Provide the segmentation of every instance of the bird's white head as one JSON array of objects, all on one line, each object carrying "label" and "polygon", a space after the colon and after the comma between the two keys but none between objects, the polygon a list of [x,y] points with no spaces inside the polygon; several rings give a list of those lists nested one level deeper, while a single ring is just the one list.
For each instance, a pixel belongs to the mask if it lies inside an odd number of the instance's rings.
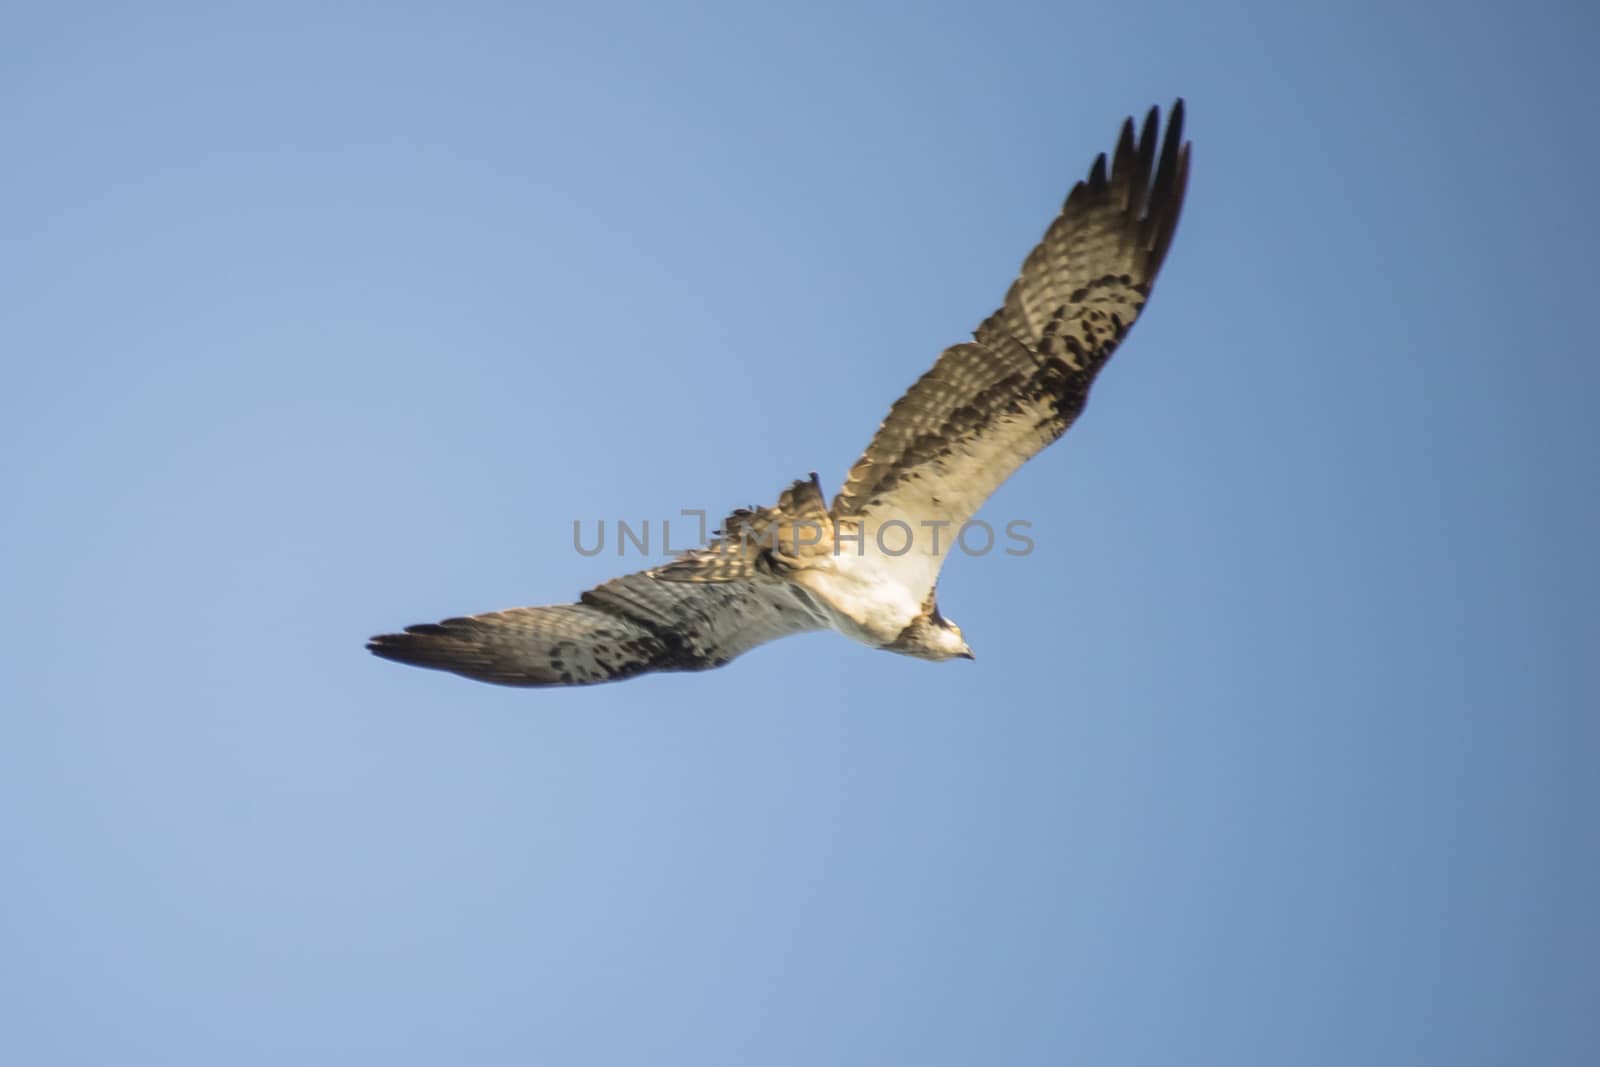
[{"label": "bird's white head", "polygon": [[972,660],[976,658],[970,647],[965,641],[959,626],[948,620],[941,620],[943,625],[935,628],[938,639],[938,647],[941,653],[939,659],[961,658]]},{"label": "bird's white head", "polygon": [[940,614],[935,606],[931,611],[916,617],[888,649],[932,661],[943,661],[956,658],[975,660],[975,655],[965,641],[960,627]]}]

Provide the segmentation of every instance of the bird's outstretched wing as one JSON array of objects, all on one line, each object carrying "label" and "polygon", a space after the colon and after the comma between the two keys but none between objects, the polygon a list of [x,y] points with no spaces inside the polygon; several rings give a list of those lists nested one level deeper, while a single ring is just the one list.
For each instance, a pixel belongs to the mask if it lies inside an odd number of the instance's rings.
[{"label": "bird's outstretched wing", "polygon": [[648,672],[702,670],[720,666],[753,647],[787,635],[822,627],[803,590],[770,577],[707,584],[664,581],[640,572],[613,580],[583,594],[580,603],[515,609],[409,627],[404,632],[373,637],[368,650],[381,657],[509,686],[583,685],[622,679]]},{"label": "bird's outstretched wing", "polygon": [[[850,473],[832,508],[839,519],[861,518],[869,529],[894,519],[906,523],[949,522],[952,532],[972,517],[986,499],[1025,462],[1061,436],[1081,412],[1094,379],[1141,312],[1175,231],[1186,187],[1190,152],[1182,137],[1183,103],[1175,103],[1162,139],[1159,110],[1152,107],[1137,139],[1132,119],[1125,122],[1108,171],[1105,155],[1098,156],[1086,180],[1076,184],[1041,242],[1026,259],[1001,308],[975,331],[974,340],[947,349],[933,366],[895,405]],[[949,532],[941,539],[918,536],[915,550],[892,559],[897,578],[913,589],[931,590],[952,539]]]}]

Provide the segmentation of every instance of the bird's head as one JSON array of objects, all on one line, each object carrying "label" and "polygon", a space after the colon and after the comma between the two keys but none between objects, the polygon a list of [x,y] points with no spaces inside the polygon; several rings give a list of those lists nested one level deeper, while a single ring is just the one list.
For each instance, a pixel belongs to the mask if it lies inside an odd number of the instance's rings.
[{"label": "bird's head", "polygon": [[936,607],[926,614],[918,616],[892,647],[896,651],[933,661],[943,661],[956,658],[975,660],[975,655],[965,641],[960,627],[940,614]]},{"label": "bird's head", "polygon": [[961,658],[975,661],[976,658],[970,647],[965,641],[960,627],[952,622],[945,620],[945,624],[940,630],[942,640],[941,649],[946,653],[940,658]]}]

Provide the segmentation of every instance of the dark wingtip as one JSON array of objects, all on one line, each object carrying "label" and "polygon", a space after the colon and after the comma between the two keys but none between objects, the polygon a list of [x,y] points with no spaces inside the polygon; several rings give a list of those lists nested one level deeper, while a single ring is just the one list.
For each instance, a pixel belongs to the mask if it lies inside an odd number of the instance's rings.
[{"label": "dark wingtip", "polygon": [[424,636],[442,636],[449,633],[443,624],[416,624],[405,627],[404,635],[389,635],[395,638],[403,640],[405,635]]},{"label": "dark wingtip", "polygon": [[405,662],[403,650],[407,636],[403,634],[384,634],[370,637],[365,646],[367,651],[381,658],[398,661]]},{"label": "dark wingtip", "polygon": [[404,632],[378,635],[369,639],[365,648],[372,654],[386,660],[411,666],[450,671],[490,681],[500,681],[470,669],[478,660],[477,650],[463,643],[454,633],[437,624],[422,624],[406,627]]},{"label": "dark wingtip", "polygon": [[430,650],[437,651],[440,646],[434,639],[451,636],[451,631],[441,624],[417,624],[405,627],[404,632],[376,635],[368,639],[366,649],[374,655],[394,661],[413,664],[425,664],[431,662]]},{"label": "dark wingtip", "polygon": [[1133,117],[1124,119],[1119,135],[1117,149],[1118,155],[1131,151],[1135,143],[1135,131]]},{"label": "dark wingtip", "polygon": [[1179,96],[1172,106],[1153,179],[1150,186],[1146,215],[1151,234],[1150,245],[1150,270],[1153,276],[1160,269],[1175,234],[1185,196],[1190,162],[1191,144],[1183,139],[1185,112],[1185,101]]},{"label": "dark wingtip", "polygon": [[1091,168],[1087,181],[1089,189],[1097,192],[1104,188],[1107,180],[1107,161],[1106,156],[1103,152],[1098,154]]}]

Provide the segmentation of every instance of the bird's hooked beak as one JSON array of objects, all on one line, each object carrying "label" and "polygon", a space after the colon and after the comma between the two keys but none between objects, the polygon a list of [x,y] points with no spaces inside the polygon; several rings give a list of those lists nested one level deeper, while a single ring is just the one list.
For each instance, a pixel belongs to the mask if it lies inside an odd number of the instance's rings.
[{"label": "bird's hooked beak", "polygon": [[971,661],[975,661],[976,657],[970,647],[964,645],[963,650],[957,654],[958,658],[962,658]]}]

